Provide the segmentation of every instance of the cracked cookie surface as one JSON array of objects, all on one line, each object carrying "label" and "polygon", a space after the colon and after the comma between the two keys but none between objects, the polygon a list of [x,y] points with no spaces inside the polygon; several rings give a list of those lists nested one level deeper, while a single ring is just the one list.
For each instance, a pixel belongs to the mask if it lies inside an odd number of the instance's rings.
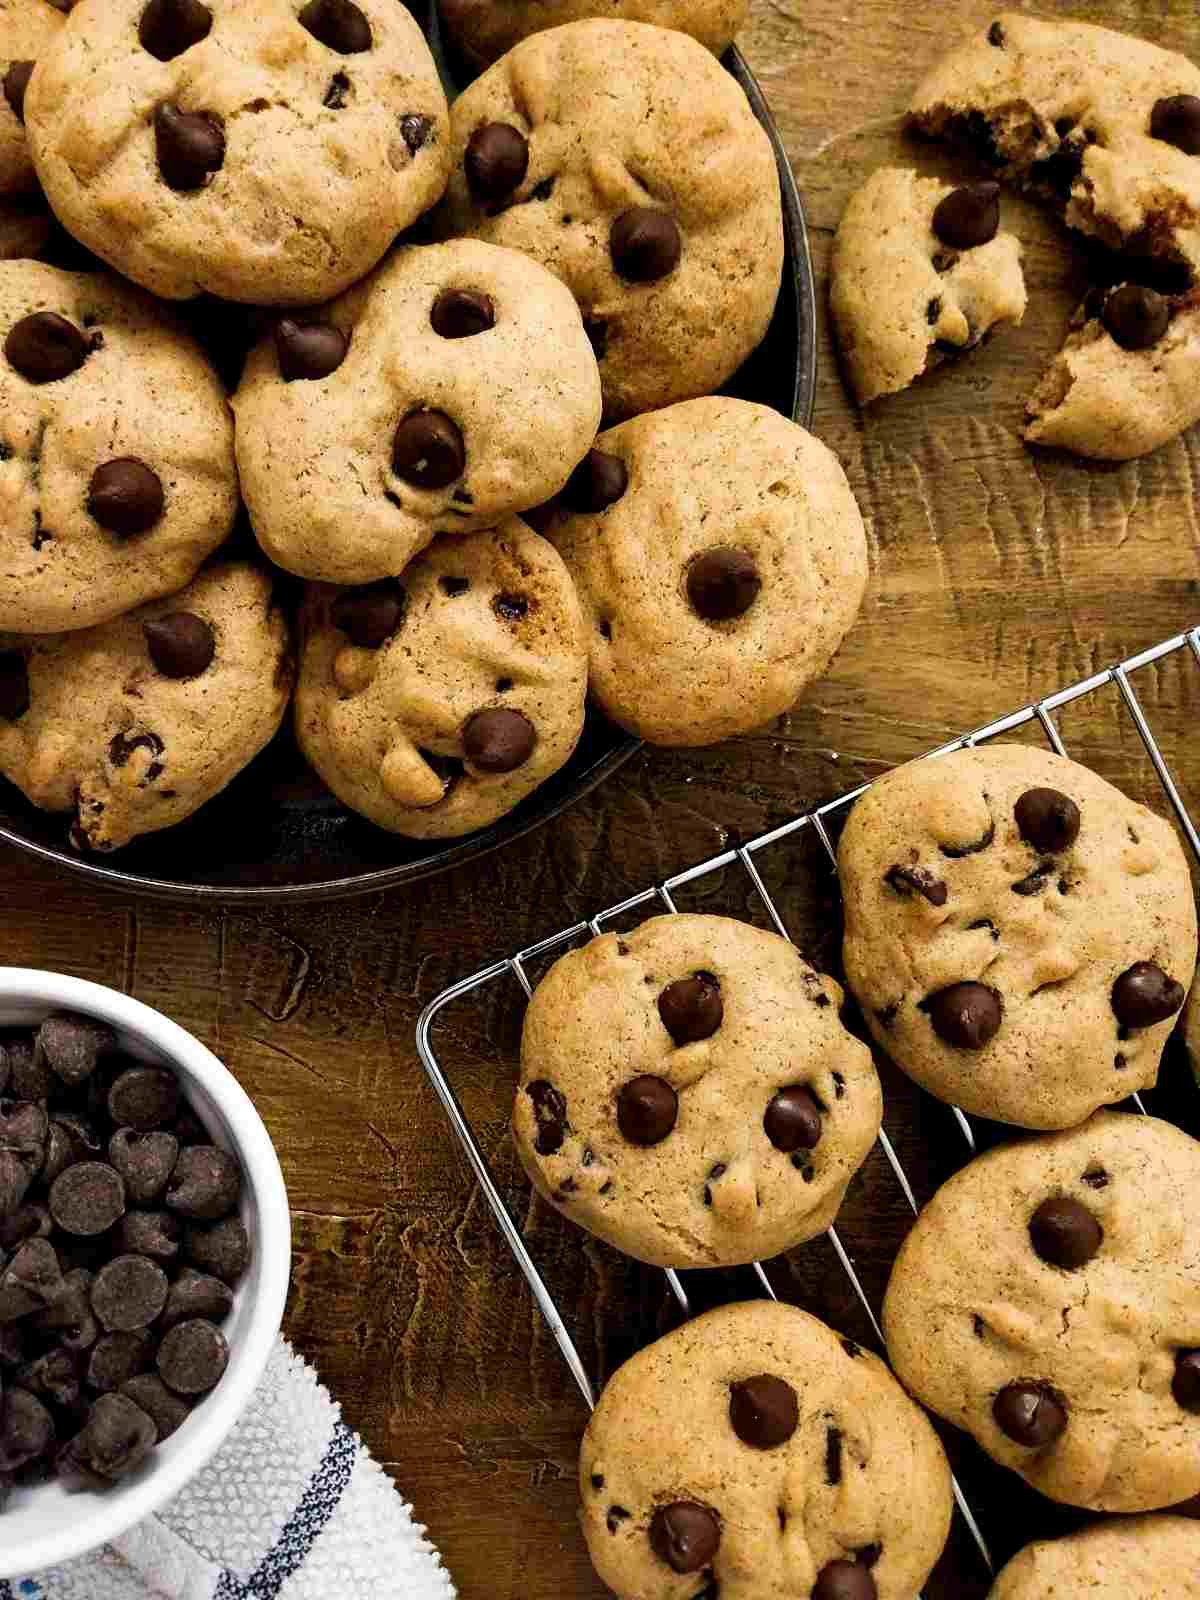
[{"label": "cracked cookie surface", "polygon": [[271,578],[246,564],[219,564],[204,570],[187,588],[98,627],[55,636],[0,635],[0,769],[38,807],[54,813],[76,813],[71,838],[80,850],[111,851],[140,835],[177,824],[224,788],[275,734],[286,709],[294,671],[284,614],[273,604]]},{"label": "cracked cookie surface", "polygon": [[449,167],[446,100],[424,36],[408,9],[392,0],[312,0],[301,9],[293,0],[107,0],[75,9],[39,66],[26,97],[26,125],[39,178],[57,214],[76,237],[115,268],[165,299],[186,299],[202,292],[258,304],[314,304],[338,294],[375,265],[397,235],[440,197]]},{"label": "cracked cookie surface", "polygon": [[520,1158],[537,1190],[570,1219],[641,1261],[674,1268],[730,1265],[773,1256],[822,1232],[832,1223],[852,1177],[871,1150],[881,1119],[881,1092],[869,1050],[840,1023],[841,990],[834,979],[818,974],[788,941],[730,918],[683,914],[653,918],[628,935],[605,934],[561,958],[538,985],[526,1014],[512,1128]]},{"label": "cracked cookie surface", "polygon": [[595,437],[601,410],[600,377],[576,305],[563,285],[547,271],[513,251],[467,239],[399,249],[365,282],[309,318],[288,321],[252,352],[234,401],[241,482],[257,537],[274,562],[301,576],[333,583],[362,583],[398,574],[435,535],[496,526],[511,514],[542,503],[560,489]]},{"label": "cracked cookie surface", "polygon": [[302,661],[295,708],[297,738],[306,757],[341,801],[385,829],[415,838],[452,838],[476,830],[508,812],[568,760],[583,728],[587,656],[578,602],[562,562],[548,543],[515,517],[493,531],[437,539],[397,579],[353,590],[311,585],[302,613]]},{"label": "cracked cookie surface", "polygon": [[580,1450],[581,1521],[595,1570],[620,1600],[685,1600],[719,1592],[722,1600],[781,1600],[810,1595],[819,1600],[911,1600],[927,1578],[945,1543],[952,1513],[950,1471],[935,1432],[879,1359],[796,1307],[762,1301],[733,1305],[701,1315],[637,1353],[609,1379],[588,1426]]},{"label": "cracked cookie surface", "polygon": [[818,439],[768,407],[722,397],[705,397],[636,418],[602,434],[563,494],[546,530],[573,574],[589,623],[591,695],[609,717],[638,736],[663,745],[701,746],[754,728],[793,707],[805,687],[824,670],[857,616],[869,574],[863,519],[838,460]]},{"label": "cracked cookie surface", "polygon": [[238,502],[232,420],[221,384],[198,347],[148,296],[106,274],[75,274],[21,259],[0,266],[0,628],[28,632],[52,632],[92,626],[182,587],[231,530]]},{"label": "cracked cookie surface", "polygon": [[446,29],[466,59],[478,68],[492,63],[526,37],[555,26],[600,15],[686,31],[719,56],[726,49],[745,20],[750,0],[614,0],[599,6],[595,0],[442,0],[440,11]]},{"label": "cracked cookie surface", "polygon": [[1130,1518],[1094,1525],[1064,1538],[1041,1541],[1025,1547],[1001,1570],[987,1600],[1200,1600],[1200,1524],[1190,1518],[1165,1516]]},{"label": "cracked cookie surface", "polygon": [[1019,239],[992,227],[989,237],[952,246],[940,239],[933,223],[943,201],[962,190],[906,169],[884,168],[874,173],[849,201],[835,239],[830,288],[831,304],[846,372],[860,405],[903,389],[950,354],[978,345],[997,324],[1020,324],[1027,306]]},{"label": "cracked cookie surface", "polygon": [[528,253],[567,283],[579,304],[599,359],[607,418],[612,421],[717,389],[761,341],[770,322],[781,282],[783,239],[779,182],[771,145],[739,86],[703,47],[686,35],[640,23],[595,19],[567,24],[526,39],[462,93],[452,109],[453,169],[438,224],[446,234],[472,235]]},{"label": "cracked cookie surface", "polygon": [[64,22],[63,13],[47,0],[0,0],[0,195],[6,196],[36,190],[37,182],[25,132],[23,99],[28,80],[28,69],[56,37]]},{"label": "cracked cookie surface", "polygon": [[1161,1054],[1196,965],[1196,912],[1186,860],[1171,826],[1082,766],[1036,747],[992,743],[907,765],[881,779],[854,805],[837,856],[845,906],[844,958],[847,981],[876,1040],[900,1068],[935,1095],[976,1114],[1029,1128],[1064,1128],[1156,1081]]},{"label": "cracked cookie surface", "polygon": [[1138,1114],[1104,1111],[1076,1129],[990,1150],[943,1184],[923,1211],[896,1258],[882,1314],[889,1357],[904,1386],[935,1413],[971,1433],[986,1453],[1056,1501],[1096,1510],[1131,1513],[1177,1504],[1200,1491],[1200,1233],[1193,1199],[1200,1181],[1200,1144],[1174,1125]]}]

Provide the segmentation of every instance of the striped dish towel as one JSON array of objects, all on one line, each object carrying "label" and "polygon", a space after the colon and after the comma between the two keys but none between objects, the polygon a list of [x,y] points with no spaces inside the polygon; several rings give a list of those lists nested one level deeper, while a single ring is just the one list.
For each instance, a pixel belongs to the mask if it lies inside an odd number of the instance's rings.
[{"label": "striped dish towel", "polygon": [[247,1412],[216,1456],[170,1505],[110,1546],[61,1567],[0,1585],[0,1600],[299,1600],[327,1600],[333,1594],[359,1600],[454,1600],[455,1591],[437,1553],[385,1474],[340,1416],[339,1410],[310,1367],[281,1339]]}]

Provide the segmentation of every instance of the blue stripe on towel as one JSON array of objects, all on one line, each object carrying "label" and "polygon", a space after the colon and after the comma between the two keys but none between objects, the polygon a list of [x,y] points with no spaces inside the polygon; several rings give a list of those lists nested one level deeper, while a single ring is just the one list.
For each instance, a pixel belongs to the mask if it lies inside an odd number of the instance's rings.
[{"label": "blue stripe on towel", "polygon": [[[302,1565],[334,1513],[349,1483],[358,1448],[354,1434],[346,1424],[338,1423],[319,1465],[303,1495],[271,1550],[247,1580],[243,1580],[227,1569],[223,1570],[213,1600],[274,1600],[283,1585]],[[15,1600],[1,1588],[0,1600]]]}]

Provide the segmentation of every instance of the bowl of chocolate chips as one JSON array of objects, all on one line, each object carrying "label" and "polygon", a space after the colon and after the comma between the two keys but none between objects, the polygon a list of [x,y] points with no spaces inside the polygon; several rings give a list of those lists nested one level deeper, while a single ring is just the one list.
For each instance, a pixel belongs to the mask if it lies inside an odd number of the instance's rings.
[{"label": "bowl of chocolate chips", "polygon": [[0,1578],[18,1577],[63,1562],[114,1538],[168,1501],[214,1454],[246,1406],[266,1364],[282,1319],[290,1272],[290,1218],[280,1165],[262,1120],[234,1077],[198,1040],[139,1001],[92,983],[42,971],[0,967]]}]

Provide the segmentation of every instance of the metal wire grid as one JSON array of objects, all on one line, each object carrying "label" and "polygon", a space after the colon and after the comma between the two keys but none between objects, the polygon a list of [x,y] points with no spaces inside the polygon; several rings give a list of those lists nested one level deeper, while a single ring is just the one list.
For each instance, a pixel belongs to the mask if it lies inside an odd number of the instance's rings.
[{"label": "metal wire grid", "polygon": [[[834,869],[837,859],[828,824],[851,807],[870,785],[864,784],[748,842],[722,852],[479,971],[446,989],[426,1006],[417,1025],[417,1044],[423,1067],[448,1116],[477,1181],[589,1408],[596,1404],[595,1390],[569,1331],[493,1179],[481,1149],[438,1060],[432,1037],[435,1020],[452,1003],[499,979],[514,976],[528,999],[533,991],[526,965],[538,958],[559,952],[582,938],[599,934],[619,917],[651,905],[675,913],[674,892],[732,866],[742,868],[776,932],[789,939],[789,931],[759,872],[756,859],[772,847],[811,828]],[[1062,708],[1114,684],[1147,752],[1179,826],[1195,858],[1200,863],[1200,837],[1130,680],[1137,672],[1182,651],[1200,669],[1200,628],[1199,624],[1109,668],[930,751],[927,760],[995,738],[1036,722],[1053,751],[1068,755],[1053,716]],[[834,1225],[826,1235],[881,1346],[884,1342],[876,1313]],[[878,1142],[914,1216],[918,1210],[914,1191],[885,1130],[881,1128]],[[989,1571],[993,1566],[988,1546],[972,1508],[954,1479],[955,1500],[978,1550]],[[691,1311],[687,1292],[676,1271],[668,1269],[665,1275],[678,1306],[686,1317]],[[966,1115],[957,1107],[951,1107],[970,1156],[976,1149],[975,1133]],[[765,1296],[778,1298],[760,1261],[751,1266]],[[1140,1095],[1131,1096],[1138,1112],[1146,1113]]]}]

